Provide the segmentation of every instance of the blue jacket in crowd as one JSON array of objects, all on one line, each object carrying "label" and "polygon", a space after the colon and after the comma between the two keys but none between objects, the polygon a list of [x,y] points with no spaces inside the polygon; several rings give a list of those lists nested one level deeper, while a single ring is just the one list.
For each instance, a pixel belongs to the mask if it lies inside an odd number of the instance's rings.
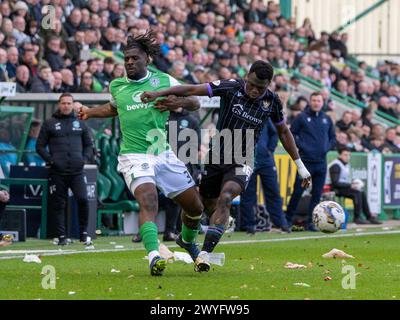
[{"label": "blue jacket in crowd", "polygon": [[275,163],[273,154],[277,146],[278,142],[278,134],[276,129],[271,120],[269,119],[266,123],[262,131],[261,131],[259,139],[255,151],[256,155],[255,168],[257,169],[263,167],[271,167],[275,166]]},{"label": "blue jacket in crowd", "polygon": [[298,147],[300,156],[303,161],[317,163],[326,161],[326,155],[328,151],[333,149],[336,144],[336,139],[335,128],[331,119],[323,112],[314,112],[308,107],[295,118],[291,126],[291,131],[294,137],[297,147]]}]

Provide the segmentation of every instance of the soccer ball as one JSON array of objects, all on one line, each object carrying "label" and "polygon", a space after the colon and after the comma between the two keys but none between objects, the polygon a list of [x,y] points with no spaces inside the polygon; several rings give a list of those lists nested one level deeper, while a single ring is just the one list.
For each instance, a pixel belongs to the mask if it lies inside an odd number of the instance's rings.
[{"label": "soccer ball", "polygon": [[323,201],[316,206],[313,211],[313,222],[316,227],[321,231],[325,233],[333,233],[340,229],[345,222],[345,214],[343,208],[337,203],[333,201]]}]

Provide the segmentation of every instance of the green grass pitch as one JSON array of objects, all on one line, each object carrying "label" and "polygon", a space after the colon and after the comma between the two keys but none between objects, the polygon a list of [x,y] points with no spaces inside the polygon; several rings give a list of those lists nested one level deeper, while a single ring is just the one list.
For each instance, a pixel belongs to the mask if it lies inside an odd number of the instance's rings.
[{"label": "green grass pitch", "polygon": [[[94,252],[86,250],[78,243],[65,247],[63,251],[86,253],[59,255],[41,255],[42,264],[23,262],[23,250],[59,250],[48,241],[32,240],[0,249],[0,299],[132,299],[169,300],[194,299],[198,300],[219,299],[235,300],[248,299],[345,299],[381,299],[398,300],[400,296],[400,252],[399,248],[400,228],[384,231],[380,228],[366,230],[361,234],[355,231],[339,232],[330,237],[319,233],[293,233],[289,235],[266,233],[258,233],[254,236],[238,233],[224,235],[223,242],[217,248],[216,252],[225,252],[226,260],[224,267],[213,266],[209,273],[198,274],[193,271],[193,265],[180,262],[169,263],[163,277],[153,277],[149,276],[148,261],[144,260],[145,252],[141,244],[134,244],[130,241],[131,237],[101,237],[95,241],[95,249],[104,252]],[[42,268],[47,265],[54,266],[56,273],[56,286],[55,290],[42,288]],[[344,265],[352,265],[355,269],[356,289],[346,289],[342,287],[343,276],[342,270]],[[340,249],[356,257],[354,259],[325,259],[320,256],[334,248]],[[284,269],[286,262],[308,265],[306,269]],[[179,250],[173,243],[166,243],[172,251]],[[115,249],[115,245],[124,246],[124,249]],[[295,285],[296,282],[308,285]],[[112,268],[120,272],[111,272]],[[6,252],[12,249],[14,253]],[[198,240],[203,241],[201,235]]]}]

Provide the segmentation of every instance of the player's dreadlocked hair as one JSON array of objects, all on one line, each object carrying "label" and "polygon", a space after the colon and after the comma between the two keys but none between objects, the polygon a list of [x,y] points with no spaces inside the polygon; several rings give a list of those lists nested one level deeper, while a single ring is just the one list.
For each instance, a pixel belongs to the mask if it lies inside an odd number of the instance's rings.
[{"label": "player's dreadlocked hair", "polygon": [[144,34],[136,36],[130,35],[127,40],[127,45],[125,49],[125,51],[130,49],[137,48],[138,48],[144,51],[148,56],[153,58],[160,54],[161,50],[160,46],[157,42],[154,32],[150,30],[151,31],[148,31]]},{"label": "player's dreadlocked hair", "polygon": [[269,83],[272,80],[274,72],[272,65],[270,63],[260,60],[256,60],[252,65],[249,71],[249,73],[255,72],[257,77],[258,78],[262,80],[268,79]]}]

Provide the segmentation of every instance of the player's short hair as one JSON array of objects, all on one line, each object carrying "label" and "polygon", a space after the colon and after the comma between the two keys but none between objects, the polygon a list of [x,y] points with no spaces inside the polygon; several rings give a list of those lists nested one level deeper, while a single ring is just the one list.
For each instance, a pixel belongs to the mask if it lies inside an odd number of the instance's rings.
[{"label": "player's short hair", "polygon": [[115,64],[115,62],[113,58],[112,57],[108,57],[104,59],[104,64]]},{"label": "player's short hair", "polygon": [[322,93],[317,91],[315,92],[313,92],[310,96],[310,101],[311,99],[311,98],[315,96],[319,96],[323,97]]},{"label": "player's short hair", "polygon": [[254,72],[259,79],[262,80],[267,80],[271,83],[274,73],[274,72],[273,68],[271,64],[265,61],[260,60],[256,60],[252,65],[249,71],[249,74]]},{"label": "player's short hair", "polygon": [[130,35],[127,40],[127,45],[125,49],[125,51],[135,48],[138,48],[146,53],[148,56],[153,58],[157,56],[161,53],[161,48],[158,42],[157,41],[155,33],[150,30],[143,34],[136,36]]},{"label": "player's short hair", "polygon": [[62,93],[60,96],[58,101],[60,102],[63,97],[71,97],[73,101],[74,99],[71,93],[65,92],[66,93]]},{"label": "player's short hair", "polygon": [[349,147],[345,146],[338,148],[338,154],[340,155],[344,152],[351,152],[351,149]]}]

